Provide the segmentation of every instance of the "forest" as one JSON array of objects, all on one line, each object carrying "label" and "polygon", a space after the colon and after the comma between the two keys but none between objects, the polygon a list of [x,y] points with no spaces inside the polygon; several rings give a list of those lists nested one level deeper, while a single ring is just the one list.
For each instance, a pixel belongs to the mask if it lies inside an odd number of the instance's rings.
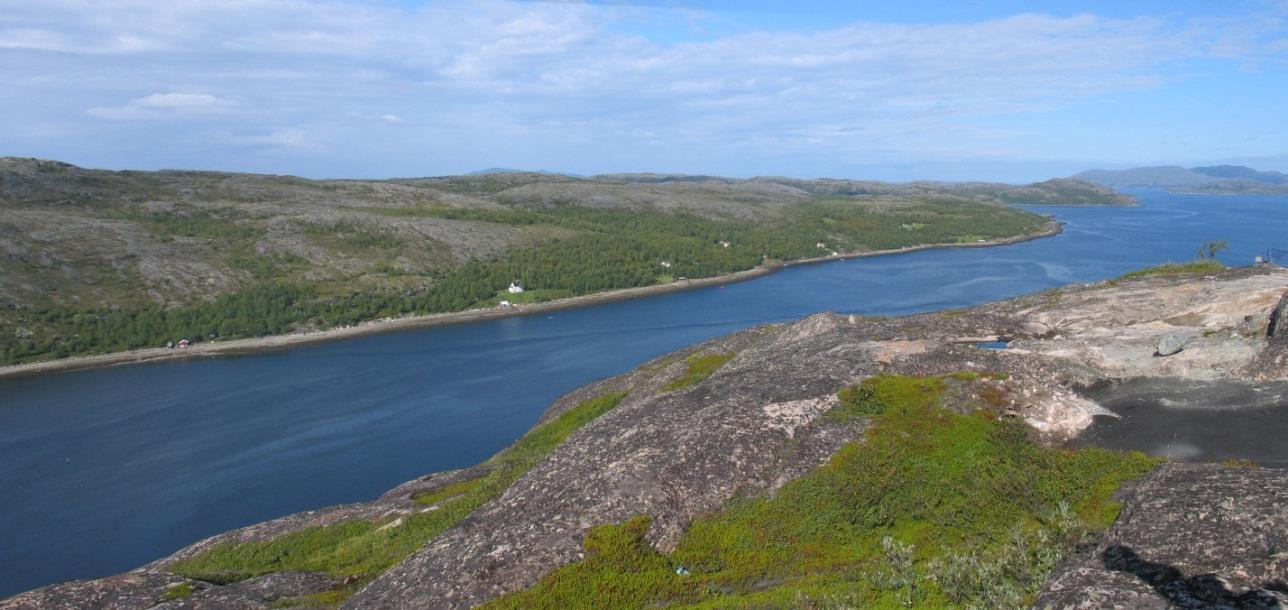
[{"label": "forest", "polygon": [[[613,289],[655,285],[683,278],[711,277],[784,261],[925,244],[953,244],[1032,233],[1044,225],[1044,217],[1018,209],[959,200],[861,203],[852,200],[820,198],[791,208],[778,222],[715,219],[684,211],[603,209],[558,203],[544,208],[469,209],[436,207],[402,208],[395,213],[505,225],[560,228],[559,238],[507,250],[498,257],[470,259],[452,269],[427,272],[415,289],[356,290],[337,294],[332,285],[323,290],[299,273],[301,261],[238,247],[227,264],[251,272],[252,284],[207,300],[182,305],[25,307],[8,304],[13,319],[43,332],[0,338],[0,363],[6,364],[158,346],[184,339],[196,342],[260,336],[349,325],[385,317],[449,312],[493,305],[497,294],[515,280],[531,291],[575,296]],[[337,224],[351,245],[395,250],[405,245],[405,240],[357,233]],[[152,215],[143,219],[153,230],[192,234],[196,220],[175,221]],[[244,237],[245,230],[225,227],[223,237]],[[391,276],[407,272],[385,268]]]}]

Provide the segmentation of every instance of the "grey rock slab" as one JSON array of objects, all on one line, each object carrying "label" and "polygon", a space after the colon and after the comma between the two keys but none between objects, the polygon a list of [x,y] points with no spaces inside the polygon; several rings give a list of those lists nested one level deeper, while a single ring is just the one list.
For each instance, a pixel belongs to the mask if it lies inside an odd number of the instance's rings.
[{"label": "grey rock slab", "polygon": [[1124,506],[1121,516],[1094,548],[1070,558],[1055,569],[1042,588],[1035,607],[1044,610],[1095,608],[1131,608],[1143,610],[1178,608],[1280,608],[1288,606],[1288,470],[1235,468],[1209,464],[1167,464],[1121,492]]}]

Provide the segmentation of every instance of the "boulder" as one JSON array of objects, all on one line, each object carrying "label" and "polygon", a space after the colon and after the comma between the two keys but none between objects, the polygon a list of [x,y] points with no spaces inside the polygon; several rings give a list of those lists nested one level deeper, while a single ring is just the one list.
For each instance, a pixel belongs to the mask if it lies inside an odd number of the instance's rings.
[{"label": "boulder", "polygon": [[1042,336],[1052,331],[1051,327],[1044,323],[1033,321],[1023,322],[1020,328],[1024,333],[1035,336]]},{"label": "boulder", "polygon": [[1250,469],[1204,464],[1172,464],[1167,464],[1120,493],[1124,506],[1120,517],[1096,546],[1084,549],[1056,567],[1044,585],[1034,607],[1040,610],[1119,608],[1138,610],[1206,609],[1278,609],[1288,604],[1288,556],[1282,551],[1288,544],[1288,470],[1273,468]]},{"label": "boulder", "polygon": [[1168,335],[1159,340],[1156,350],[1156,355],[1163,357],[1170,356],[1178,353],[1183,350],[1185,346],[1191,338],[1193,334],[1186,332],[1176,332]]},{"label": "boulder", "polygon": [[1268,337],[1278,339],[1288,335],[1288,292],[1280,300],[1274,309],[1270,313],[1267,331]]}]

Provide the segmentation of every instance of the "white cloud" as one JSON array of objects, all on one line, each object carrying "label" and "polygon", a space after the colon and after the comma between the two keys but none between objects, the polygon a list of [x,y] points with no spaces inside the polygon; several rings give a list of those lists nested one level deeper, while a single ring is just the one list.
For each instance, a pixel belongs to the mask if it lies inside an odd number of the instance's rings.
[{"label": "white cloud", "polygon": [[298,129],[277,129],[264,134],[233,136],[229,137],[228,141],[235,144],[245,145],[285,148],[315,148],[314,144],[309,141],[305,132]]},{"label": "white cloud", "polygon": [[228,101],[210,94],[196,93],[154,93],[149,95],[133,99],[121,106],[113,107],[92,107],[87,112],[91,115],[99,118],[124,121],[139,120],[189,119],[217,114],[230,109],[233,105]]},{"label": "white cloud", "polygon": [[[641,140],[668,150],[703,150],[729,157],[804,154],[863,160],[898,153],[942,158],[1013,150],[1014,131],[974,125],[998,117],[1062,108],[1107,95],[1144,90],[1185,79],[1185,61],[1230,59],[1261,64],[1285,60],[1282,19],[1161,16],[1135,19],[1027,14],[973,23],[854,23],[825,30],[748,32],[679,43],[657,43],[618,26],[640,18],[673,19],[665,9],[544,2],[443,2],[412,10],[393,3],[247,0],[231,2],[124,0],[0,1],[0,86],[15,92],[0,104],[7,116],[66,123],[75,115],[121,122],[117,129],[140,128],[144,123],[211,124],[223,133],[258,134],[223,139],[231,144],[346,150],[374,117],[396,124],[426,152],[450,142],[467,143],[499,166],[521,138],[536,152],[576,147],[593,161],[620,154]],[[492,134],[505,134],[508,139],[489,144]]]}]

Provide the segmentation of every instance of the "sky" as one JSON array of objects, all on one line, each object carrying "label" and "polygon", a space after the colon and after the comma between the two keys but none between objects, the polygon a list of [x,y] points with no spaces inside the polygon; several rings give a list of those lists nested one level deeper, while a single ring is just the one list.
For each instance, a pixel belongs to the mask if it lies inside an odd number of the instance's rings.
[{"label": "sky", "polygon": [[675,0],[571,2],[552,1],[62,0],[0,0],[0,156],[39,157],[110,169],[210,169],[322,177],[380,178],[458,174],[494,167],[575,173],[644,172],[844,178],[1033,181],[1095,168],[1232,163],[1288,172],[1288,0],[1057,2],[961,1]]}]

